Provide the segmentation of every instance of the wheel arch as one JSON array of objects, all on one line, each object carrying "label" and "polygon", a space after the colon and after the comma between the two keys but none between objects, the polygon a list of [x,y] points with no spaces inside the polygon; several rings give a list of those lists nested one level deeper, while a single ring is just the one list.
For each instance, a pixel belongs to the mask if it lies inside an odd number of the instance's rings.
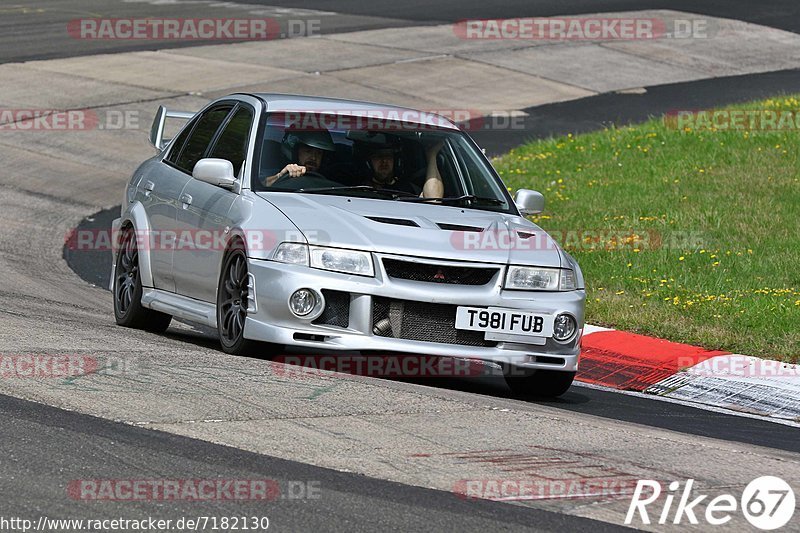
[{"label": "wheel arch", "polygon": [[[150,288],[154,286],[151,262],[151,252],[149,244],[151,241],[151,228],[147,218],[144,207],[141,203],[136,202],[129,207],[120,219],[115,220],[112,229],[115,245],[113,263],[115,268],[117,257],[119,251],[118,246],[121,236],[121,232],[130,228],[136,233],[139,257],[139,270],[142,286]],[[149,245],[141,246],[142,241]],[[113,275],[111,282],[113,285]]]}]

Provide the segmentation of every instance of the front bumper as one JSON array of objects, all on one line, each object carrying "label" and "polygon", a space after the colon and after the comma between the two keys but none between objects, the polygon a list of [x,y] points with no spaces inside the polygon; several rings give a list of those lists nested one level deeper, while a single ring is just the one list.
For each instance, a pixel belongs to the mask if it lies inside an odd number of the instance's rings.
[{"label": "front bumper", "polygon": [[[383,266],[382,258],[397,258],[375,254],[375,278],[349,275],[270,261],[251,259],[249,264],[256,295],[256,308],[249,313],[243,334],[248,339],[320,350],[396,352],[473,359],[534,369],[576,371],[580,352],[580,342],[584,321],[585,291],[549,292],[508,291],[501,288],[506,269],[498,266],[498,273],[485,285],[460,285],[414,281],[389,277]],[[410,339],[376,334],[373,314],[379,301],[389,300],[409,304],[418,309],[426,307],[440,316],[452,306],[452,323],[455,323],[455,306],[497,307],[551,314],[569,313],[577,320],[578,333],[566,343],[560,343],[551,338],[540,344],[512,341],[483,342],[482,338],[476,345],[457,344],[434,336],[420,340],[425,335],[412,335]],[[292,293],[301,288],[311,289],[320,294],[337,291],[350,301],[345,327],[320,323],[320,312],[314,312],[306,318],[299,318],[290,311],[288,302]],[[471,266],[470,264],[430,260],[437,265]],[[438,331],[442,331],[446,324],[438,324]],[[480,268],[487,264],[474,264]],[[402,303],[396,307],[403,309]]]}]

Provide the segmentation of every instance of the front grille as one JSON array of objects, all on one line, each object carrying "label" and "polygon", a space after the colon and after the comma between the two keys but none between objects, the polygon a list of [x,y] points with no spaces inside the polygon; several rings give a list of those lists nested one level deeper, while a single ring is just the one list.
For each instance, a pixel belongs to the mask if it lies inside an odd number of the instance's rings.
[{"label": "front grille", "polygon": [[397,300],[381,297],[373,297],[373,333],[378,336],[410,340],[470,346],[493,347],[498,344],[494,341],[485,341],[483,332],[475,331],[459,330],[454,327],[457,306],[446,304],[436,304],[403,300]]},{"label": "front grille", "polygon": [[326,305],[321,315],[312,322],[315,324],[319,324],[336,326],[345,328],[349,327],[350,298],[350,294],[347,292],[323,289],[322,292]]},{"label": "front grille", "polygon": [[411,262],[392,259],[383,259],[383,264],[388,275],[393,278],[435,283],[478,286],[488,284],[497,272],[499,268],[464,267]]}]

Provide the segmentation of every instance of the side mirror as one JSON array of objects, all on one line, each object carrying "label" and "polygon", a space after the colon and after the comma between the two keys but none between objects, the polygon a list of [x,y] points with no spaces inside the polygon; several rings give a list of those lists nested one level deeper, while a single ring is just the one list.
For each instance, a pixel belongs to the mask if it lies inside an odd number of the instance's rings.
[{"label": "side mirror", "polygon": [[533,215],[543,213],[545,205],[545,200],[543,195],[537,191],[526,189],[520,189],[515,193],[514,200],[516,205],[522,215]]},{"label": "side mirror", "polygon": [[234,171],[232,163],[228,160],[212,158],[205,158],[198,161],[194,166],[192,175],[195,179],[230,190],[233,189],[237,181],[234,175]]}]

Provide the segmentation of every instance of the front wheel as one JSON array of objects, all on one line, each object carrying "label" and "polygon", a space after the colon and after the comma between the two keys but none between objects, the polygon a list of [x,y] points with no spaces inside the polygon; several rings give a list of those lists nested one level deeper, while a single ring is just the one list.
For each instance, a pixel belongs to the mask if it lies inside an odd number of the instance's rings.
[{"label": "front wheel", "polygon": [[244,327],[247,316],[249,297],[249,278],[247,257],[240,248],[229,252],[224,262],[220,277],[217,294],[217,323],[219,339],[223,350],[227,353],[237,355],[248,355],[255,352],[258,343],[244,338]]},{"label": "front wheel", "polygon": [[525,374],[520,368],[509,367],[505,373],[505,380],[509,387],[515,395],[554,398],[566,393],[572,384],[576,374],[575,372],[569,372],[549,370],[537,370],[532,373]]},{"label": "front wheel", "polygon": [[143,290],[140,276],[139,257],[135,233],[130,227],[123,231],[120,248],[117,256],[113,289],[114,309],[116,324],[126,327],[135,328],[157,333],[162,333],[167,329],[173,316],[145,308],[140,304]]}]

